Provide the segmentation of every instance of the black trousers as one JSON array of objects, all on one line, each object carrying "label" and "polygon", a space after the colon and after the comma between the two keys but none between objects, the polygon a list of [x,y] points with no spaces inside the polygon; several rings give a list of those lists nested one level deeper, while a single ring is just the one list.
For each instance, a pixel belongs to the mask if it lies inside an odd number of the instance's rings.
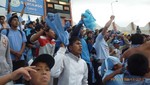
[{"label": "black trousers", "polygon": [[95,75],[96,81],[94,85],[104,85],[102,81],[102,77],[98,74],[98,67],[101,66],[101,63],[99,63],[95,60],[93,60],[92,64],[93,64]]}]

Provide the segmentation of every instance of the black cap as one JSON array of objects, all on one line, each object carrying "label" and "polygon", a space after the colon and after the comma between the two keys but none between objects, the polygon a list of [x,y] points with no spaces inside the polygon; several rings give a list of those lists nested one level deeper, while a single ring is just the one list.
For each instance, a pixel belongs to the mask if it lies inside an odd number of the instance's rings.
[{"label": "black cap", "polygon": [[31,64],[31,66],[32,66],[40,62],[46,63],[50,69],[54,66],[55,61],[53,57],[51,55],[47,54],[42,54],[40,55],[36,58],[35,58]]},{"label": "black cap", "polygon": [[14,18],[17,18],[18,20],[18,16],[14,16],[10,17],[10,19],[8,21],[9,26],[11,27],[11,23]]}]

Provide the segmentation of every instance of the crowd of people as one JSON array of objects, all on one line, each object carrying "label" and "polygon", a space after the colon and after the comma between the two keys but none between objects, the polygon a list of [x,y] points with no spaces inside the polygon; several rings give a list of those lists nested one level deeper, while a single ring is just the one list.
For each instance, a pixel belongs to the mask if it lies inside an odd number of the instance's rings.
[{"label": "crowd of people", "polygon": [[4,15],[0,15],[0,85],[11,85],[15,84],[34,85],[149,85],[150,83],[150,35],[143,34],[139,31],[134,34],[125,34],[117,30],[108,30],[113,21],[115,17],[113,14],[103,28],[99,28],[94,30],[87,29],[83,20],[88,17],[82,13],[79,23],[73,26],[68,22],[63,26],[60,22],[59,18],[57,14],[51,14],[47,17],[46,21],[38,21],[40,20],[32,21],[28,21],[25,25],[25,22],[22,18],[24,11],[26,7],[26,3],[24,3],[24,6],[19,17],[16,13],[11,14],[11,8],[10,4],[11,0],[9,0],[8,5],[8,11],[6,17]]}]

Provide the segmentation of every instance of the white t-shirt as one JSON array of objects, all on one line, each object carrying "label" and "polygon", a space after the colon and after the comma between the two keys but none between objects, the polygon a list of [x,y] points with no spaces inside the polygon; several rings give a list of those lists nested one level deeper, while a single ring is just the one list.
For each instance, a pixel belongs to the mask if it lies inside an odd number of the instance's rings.
[{"label": "white t-shirt", "polygon": [[107,43],[104,39],[104,35],[103,37],[102,33],[101,33],[97,36],[96,41],[93,46],[95,48],[96,52],[96,58],[99,59],[106,59],[109,55],[109,47]]}]

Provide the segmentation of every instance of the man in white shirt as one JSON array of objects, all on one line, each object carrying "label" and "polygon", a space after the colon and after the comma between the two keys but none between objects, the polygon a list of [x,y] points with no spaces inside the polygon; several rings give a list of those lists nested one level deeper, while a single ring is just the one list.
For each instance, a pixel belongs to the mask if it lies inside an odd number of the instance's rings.
[{"label": "man in white shirt", "polygon": [[98,62],[102,63],[109,55],[109,47],[106,41],[105,42],[105,38],[107,31],[115,17],[115,16],[112,15],[110,18],[110,19],[106,24],[102,30],[99,31],[101,31],[97,37],[95,42],[93,46],[95,48],[96,52],[96,59],[101,61]]},{"label": "man in white shirt", "polygon": [[79,38],[77,37],[72,37],[71,39],[70,37],[69,44],[68,48],[69,52],[66,52],[66,48],[64,46],[60,47],[60,48],[56,54],[55,59],[55,63],[56,63],[52,69],[51,70],[51,76],[58,78],[58,85],[88,85],[88,80],[87,82],[88,74],[88,70],[86,62],[83,59],[82,60],[80,55],[82,51],[82,46]]}]

